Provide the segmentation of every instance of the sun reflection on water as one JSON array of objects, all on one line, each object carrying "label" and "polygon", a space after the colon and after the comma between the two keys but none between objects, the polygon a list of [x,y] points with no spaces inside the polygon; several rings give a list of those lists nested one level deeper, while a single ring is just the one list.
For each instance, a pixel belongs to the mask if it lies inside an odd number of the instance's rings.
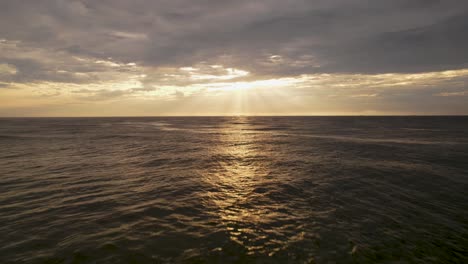
[{"label": "sun reflection on water", "polygon": [[230,240],[246,248],[249,254],[253,254],[257,252],[264,252],[264,246],[267,236],[260,226],[268,221],[274,215],[269,208],[264,207],[260,205],[256,191],[261,188],[269,172],[269,166],[264,154],[260,153],[258,142],[261,141],[264,134],[252,131],[252,126],[246,117],[236,117],[233,122],[228,125],[220,136],[221,144],[213,150],[213,155],[216,163],[215,170],[209,171],[205,174],[205,180],[214,187],[212,192],[209,193],[210,202],[218,208],[217,213],[230,237]]}]

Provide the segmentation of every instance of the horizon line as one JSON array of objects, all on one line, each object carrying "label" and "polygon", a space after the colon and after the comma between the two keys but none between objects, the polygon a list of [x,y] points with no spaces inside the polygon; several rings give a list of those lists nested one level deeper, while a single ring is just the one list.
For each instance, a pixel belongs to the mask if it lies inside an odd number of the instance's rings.
[{"label": "horizon line", "polygon": [[377,115],[368,115],[362,114],[364,115],[160,115],[146,116],[130,115],[126,116],[122,115],[110,116],[0,116],[0,119],[27,118],[91,118],[156,118],[160,117],[162,118],[191,117],[195,118],[204,117],[468,117],[468,114],[410,114],[406,115],[402,114],[398,115],[387,115],[383,114]]}]

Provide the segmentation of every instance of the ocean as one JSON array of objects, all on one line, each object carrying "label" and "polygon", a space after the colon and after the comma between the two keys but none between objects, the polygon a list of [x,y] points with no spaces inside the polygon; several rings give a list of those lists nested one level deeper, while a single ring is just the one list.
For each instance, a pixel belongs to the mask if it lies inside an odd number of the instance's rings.
[{"label": "ocean", "polygon": [[468,117],[241,117],[147,117],[89,118],[0,118],[0,263],[468,263]]}]

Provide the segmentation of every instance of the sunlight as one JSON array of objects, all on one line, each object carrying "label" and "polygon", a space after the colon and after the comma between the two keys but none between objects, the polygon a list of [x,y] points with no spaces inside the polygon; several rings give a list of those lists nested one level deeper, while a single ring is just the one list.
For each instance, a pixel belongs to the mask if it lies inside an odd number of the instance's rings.
[{"label": "sunlight", "polygon": [[226,231],[230,234],[230,239],[235,242],[245,247],[249,250],[249,255],[266,250],[260,241],[262,236],[262,230],[254,230],[251,227],[269,220],[271,216],[268,210],[245,206],[243,204],[249,204],[255,189],[263,185],[264,177],[268,174],[269,169],[265,161],[259,158],[260,153],[256,152],[258,141],[262,135],[261,133],[254,133],[248,117],[238,116],[229,121],[219,139],[221,142],[220,147],[213,151],[214,157],[221,166],[215,171],[205,174],[204,179],[217,190],[208,194],[210,202],[213,202],[219,209],[217,214],[226,227]]},{"label": "sunlight", "polygon": [[301,78],[278,78],[280,79],[275,79],[257,80],[253,81],[231,82],[224,82],[214,83],[209,85],[210,90],[223,90],[227,91],[234,90],[243,90],[261,88],[270,88],[287,87],[299,82],[301,82]]}]

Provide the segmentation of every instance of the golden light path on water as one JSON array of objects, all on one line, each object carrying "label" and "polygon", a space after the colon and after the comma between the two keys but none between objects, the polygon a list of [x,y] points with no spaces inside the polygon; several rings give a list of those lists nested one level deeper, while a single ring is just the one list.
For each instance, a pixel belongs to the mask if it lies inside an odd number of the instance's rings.
[{"label": "golden light path on water", "polygon": [[213,149],[213,155],[216,165],[204,172],[204,180],[212,186],[214,191],[207,194],[210,203],[217,208],[216,212],[217,216],[222,222],[231,241],[245,249],[247,254],[264,254],[273,255],[276,251],[280,251],[287,243],[273,233],[277,232],[269,225],[286,216],[278,212],[276,207],[266,202],[263,191],[272,180],[269,176],[271,171],[270,166],[271,160],[267,157],[272,153],[260,153],[263,149],[258,143],[267,138],[271,134],[250,130],[253,128],[247,117],[236,117],[233,125],[227,126],[219,136],[223,144]]}]

